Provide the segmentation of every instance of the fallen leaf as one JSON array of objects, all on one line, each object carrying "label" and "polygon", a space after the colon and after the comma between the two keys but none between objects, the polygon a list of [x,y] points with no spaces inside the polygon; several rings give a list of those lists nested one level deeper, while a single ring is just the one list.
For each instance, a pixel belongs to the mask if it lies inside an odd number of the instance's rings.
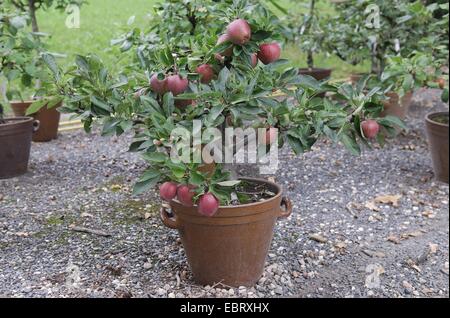
[{"label": "fallen leaf", "polygon": [[120,191],[122,188],[122,186],[117,184],[113,184],[115,185],[111,185],[110,189],[112,190],[110,191],[116,192]]},{"label": "fallen leaf", "polygon": [[146,220],[150,218],[152,215],[152,214],[147,212],[147,213],[144,214],[144,219],[146,219]]},{"label": "fallen leaf", "polygon": [[383,258],[386,256],[383,252],[379,251],[373,251],[371,250],[365,249],[361,251],[368,256],[372,257]]},{"label": "fallen leaf", "polygon": [[379,212],[380,210],[376,205],[374,201],[369,201],[365,203],[365,208],[366,208],[373,211]]},{"label": "fallen leaf", "polygon": [[393,243],[398,244],[400,243],[400,239],[397,237],[393,235],[390,235],[387,239],[388,241]]},{"label": "fallen leaf", "polygon": [[346,249],[347,245],[345,242],[340,241],[336,243],[335,244],[334,246],[339,249],[341,250]]},{"label": "fallen leaf", "polygon": [[389,204],[393,205],[394,207],[398,207],[399,205],[399,201],[402,197],[402,195],[385,195],[383,196],[379,196],[374,199],[374,200],[376,203]]},{"label": "fallen leaf", "polygon": [[412,231],[414,232],[409,232],[401,234],[401,239],[404,239],[405,240],[412,237],[418,237],[423,235],[424,234],[420,231]]},{"label": "fallen leaf", "polygon": [[435,214],[431,211],[428,210],[423,212],[422,213],[423,216],[431,219],[435,217]]},{"label": "fallen leaf", "polygon": [[309,237],[310,239],[320,243],[325,243],[329,240],[328,239],[318,234],[310,234]]},{"label": "fallen leaf", "polygon": [[92,218],[93,216],[94,215],[84,212],[81,214],[81,217],[85,217]]},{"label": "fallen leaf", "polygon": [[420,273],[421,271],[420,267],[411,259],[408,259],[406,262],[408,266]]},{"label": "fallen leaf", "polygon": [[437,252],[438,248],[438,244],[429,243],[430,253],[431,254],[435,254]]},{"label": "fallen leaf", "polygon": [[15,236],[22,237],[29,237],[30,234],[26,232],[17,232],[13,234],[17,235]]}]

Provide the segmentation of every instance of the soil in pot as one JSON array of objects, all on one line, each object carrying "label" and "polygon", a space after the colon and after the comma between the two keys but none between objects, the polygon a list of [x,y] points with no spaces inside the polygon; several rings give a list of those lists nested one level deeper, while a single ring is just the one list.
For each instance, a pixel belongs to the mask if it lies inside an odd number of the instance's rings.
[{"label": "soil in pot", "polygon": [[29,158],[31,145],[32,133],[33,133],[35,120],[30,117],[15,117],[17,118],[4,119],[5,124],[0,124],[0,179],[12,178],[23,174],[27,172]]},{"label": "soil in pot", "polygon": [[439,112],[437,113],[433,113],[426,116],[426,128],[431,155],[433,164],[433,168],[436,179],[443,182],[449,183],[449,112]]},{"label": "soil in pot", "polygon": [[399,117],[400,119],[404,119],[407,115],[410,107],[412,98],[413,96],[413,92],[409,92],[405,94],[401,99],[398,94],[394,92],[389,92],[385,95],[389,98],[385,101],[383,101],[384,111],[381,113],[381,117],[384,117],[388,115]]},{"label": "soil in pot", "polygon": [[[60,114],[57,109],[60,105],[50,109],[48,109],[45,107],[38,112],[31,116],[40,122],[40,127],[33,135],[32,140],[35,142],[47,142],[58,138],[58,130],[60,118]],[[28,101],[26,102],[11,102],[11,106],[15,115],[18,116],[25,116],[26,111],[29,106],[34,102]]]},{"label": "soil in pot", "polygon": [[282,188],[276,184],[260,179],[241,179],[248,184],[241,190],[242,194],[246,195],[249,203],[237,205],[221,206],[217,214],[212,217],[206,217],[199,214],[196,207],[185,207],[175,200],[170,203],[172,215],[164,208],[160,211],[163,223],[170,228],[178,230],[193,274],[194,280],[198,283],[204,285],[212,285],[216,283],[221,283],[231,286],[253,286],[261,277],[270,245],[272,240],[274,227],[278,218],[290,216],[292,209],[292,203],[287,199],[282,197]]}]

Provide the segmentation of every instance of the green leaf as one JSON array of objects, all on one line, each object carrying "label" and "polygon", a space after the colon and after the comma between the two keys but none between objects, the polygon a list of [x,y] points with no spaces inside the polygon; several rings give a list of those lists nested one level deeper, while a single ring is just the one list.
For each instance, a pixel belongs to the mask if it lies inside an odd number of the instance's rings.
[{"label": "green leaf", "polygon": [[48,101],[44,99],[43,99],[36,101],[29,106],[26,111],[26,116],[28,116],[36,113],[40,110],[45,106],[46,106]]},{"label": "green leaf", "polygon": [[164,163],[168,157],[165,153],[159,152],[148,152],[143,155],[143,158],[147,161],[155,163]]},{"label": "green leaf", "polygon": [[60,78],[60,71],[55,59],[53,55],[46,53],[45,52],[42,56],[42,58],[47,66],[51,71],[56,79],[59,80]]},{"label": "green leaf", "polygon": [[383,126],[392,127],[399,127],[399,128],[407,130],[408,129],[404,122],[399,118],[395,116],[389,115],[388,115],[383,118],[377,120],[377,122]]},{"label": "green leaf", "polygon": [[172,116],[172,115],[174,111],[174,98],[172,93],[170,92],[168,93],[166,93],[163,98],[163,108],[166,115],[168,117]]},{"label": "green leaf", "polygon": [[231,180],[229,181],[225,181],[217,183],[217,185],[224,187],[234,187],[242,182],[239,180]]},{"label": "green leaf", "polygon": [[159,176],[145,180],[146,181],[138,182],[136,183],[133,188],[133,195],[138,195],[148,191],[156,186],[160,179],[161,175],[159,175]]},{"label": "green leaf", "polygon": [[106,113],[111,113],[112,111],[111,107],[105,102],[98,97],[97,97],[93,95],[90,98],[91,102],[96,106],[103,110],[104,111],[108,112]]},{"label": "green leaf", "polygon": [[196,171],[191,171],[189,180],[189,184],[195,185],[197,186],[201,185],[204,181],[205,180],[204,176],[200,173]]},{"label": "green leaf", "polygon": [[359,155],[361,154],[361,150],[354,137],[345,133],[343,133],[340,135],[340,139],[343,145],[354,155]]},{"label": "green leaf", "polygon": [[287,139],[288,143],[296,155],[302,154],[304,151],[304,149],[300,140],[290,135],[287,135]]}]

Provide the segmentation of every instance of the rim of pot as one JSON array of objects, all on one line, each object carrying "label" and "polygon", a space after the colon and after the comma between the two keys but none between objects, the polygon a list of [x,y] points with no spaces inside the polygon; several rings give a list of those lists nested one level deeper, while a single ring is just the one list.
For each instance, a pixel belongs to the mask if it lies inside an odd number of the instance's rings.
[{"label": "rim of pot", "polygon": [[433,121],[433,117],[436,117],[440,115],[447,115],[448,118],[449,114],[449,111],[444,111],[442,112],[433,112],[426,115],[426,121],[432,124],[443,127],[449,127],[449,124],[445,124],[437,122],[434,119]]},{"label": "rim of pot", "polygon": [[13,125],[15,124],[24,122],[33,121],[34,119],[34,118],[27,116],[24,116],[20,117],[11,117],[2,119],[7,123],[1,124],[0,125],[3,126]]},{"label": "rim of pot", "polygon": [[[239,207],[246,207],[253,206],[265,203],[270,202],[282,196],[282,187],[274,182],[268,180],[256,178],[250,178],[242,177],[238,179],[240,180],[255,181],[259,181],[259,183],[269,184],[279,191],[278,192],[275,196],[274,196],[264,201],[260,202],[256,202],[243,204],[239,205],[225,206],[220,205],[218,209],[231,209]],[[181,202],[176,199],[175,199],[171,201],[173,201],[181,205]],[[198,205],[194,205],[191,207],[198,207]]]}]

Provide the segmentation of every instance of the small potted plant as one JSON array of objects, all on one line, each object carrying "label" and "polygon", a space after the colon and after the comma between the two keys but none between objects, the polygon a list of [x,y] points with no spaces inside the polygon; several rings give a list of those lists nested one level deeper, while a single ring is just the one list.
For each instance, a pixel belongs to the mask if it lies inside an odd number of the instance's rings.
[{"label": "small potted plant", "polygon": [[[384,70],[388,57],[394,55],[409,56],[412,52],[432,49],[433,45],[431,42],[425,43],[423,39],[432,37],[436,34],[435,27],[437,20],[433,15],[438,6],[434,4],[427,5],[420,1],[399,0],[394,2],[389,2],[381,0],[371,1],[334,1],[336,15],[327,25],[327,38],[325,42],[328,50],[343,60],[354,65],[367,61],[371,63],[370,73],[380,77]],[[353,74],[351,81],[355,82],[360,79],[363,74]]]},{"label": "small potted plant", "polygon": [[[42,71],[42,64],[39,55],[43,50],[43,44],[40,38],[48,36],[44,33],[40,32],[37,16],[38,10],[47,10],[54,7],[59,10],[63,10],[69,5],[80,5],[85,1],[81,0],[16,0],[18,1],[5,0],[5,7],[15,8],[18,11],[28,16],[28,21],[30,21],[32,32],[27,35],[27,44],[32,37],[33,38],[35,55],[30,57],[26,67],[11,72],[8,79],[14,88],[8,90],[7,95],[10,100],[10,104],[13,111],[16,116],[31,116],[38,120],[41,124],[39,129],[33,136],[33,141],[38,142],[46,142],[57,138],[58,129],[60,118],[60,112],[56,109],[61,106],[60,101],[48,102],[48,98],[43,98],[40,94],[40,87]],[[10,56],[9,59],[14,60],[16,56]],[[46,101],[44,107],[41,105]],[[32,91],[32,98],[29,98]],[[11,100],[17,98],[19,100]],[[35,109],[39,109],[38,113]]]},{"label": "small potted plant", "polygon": [[33,132],[39,128],[39,122],[30,117],[26,117],[4,118],[4,108],[0,103],[0,179],[5,179],[15,177],[23,174],[27,172],[31,145],[31,140]]},{"label": "small potted plant", "polygon": [[384,103],[384,115],[394,115],[400,118],[405,118],[409,109],[414,91],[423,87],[431,87],[444,89],[443,94],[443,99],[445,99],[445,81],[441,66],[433,57],[427,54],[417,52],[413,52],[409,57],[394,56],[389,58],[385,69],[381,76],[381,85],[386,88],[386,95],[388,98]]},{"label": "small potted plant", "polygon": [[[0,74],[1,78],[11,79],[23,69],[34,64],[28,62],[35,56],[34,45],[34,38],[30,36],[28,32],[24,31],[27,21],[26,17],[22,14],[9,10],[5,7],[1,7],[0,12]],[[4,107],[0,104],[0,179],[14,177],[25,173],[27,170],[30,151],[32,134],[39,126],[38,122],[29,117],[7,118],[4,117]],[[21,59],[15,59],[20,55]]]},{"label": "small potted plant", "polygon": [[[369,147],[371,143],[384,140],[382,136],[392,133],[401,122],[395,117],[378,118],[374,115],[381,106],[373,97],[377,89],[367,94],[347,84],[340,86],[326,85],[310,77],[302,76],[284,60],[279,60],[280,52],[269,45],[279,36],[268,28],[264,16],[259,16],[245,10],[219,10],[217,18],[229,21],[217,34],[191,36],[191,46],[171,51],[162,43],[148,55],[153,57],[143,70],[123,70],[118,76],[109,72],[97,56],[77,56],[76,66],[67,73],[53,67],[50,55],[47,60],[55,79],[55,91],[65,98],[65,110],[79,114],[87,130],[96,122],[103,123],[103,134],[121,134],[125,131],[134,131],[135,136],[129,150],[140,152],[149,166],[135,185],[134,193],[139,194],[158,186],[161,198],[166,201],[160,212],[162,222],[168,227],[179,231],[195,281],[201,284],[223,283],[231,286],[254,285],[261,276],[273,234],[273,229],[277,219],[291,215],[293,205],[279,184],[250,176],[239,176],[234,168],[237,159],[246,145],[257,152],[256,162],[265,162],[269,171],[275,172],[273,164],[279,146],[289,145],[297,155],[309,150],[318,139],[324,137],[343,144],[355,155],[361,151],[360,143]],[[319,97],[318,94],[328,90],[339,95],[343,103],[337,104]],[[287,95],[282,99],[273,95],[273,91],[281,91]],[[246,1],[233,1],[244,9]],[[217,41],[224,33],[227,40]]]},{"label": "small potted plant", "polygon": [[[294,10],[288,14],[287,20],[291,26],[292,38],[294,42],[306,55],[306,61],[307,67],[299,70],[300,74],[311,76],[318,80],[324,80],[330,78],[332,70],[327,68],[316,68],[314,61],[314,55],[324,50],[324,43],[326,40],[326,32],[324,29],[324,22],[317,7],[317,0],[310,0],[307,13],[300,15]],[[298,6],[298,1],[294,3]]]}]

